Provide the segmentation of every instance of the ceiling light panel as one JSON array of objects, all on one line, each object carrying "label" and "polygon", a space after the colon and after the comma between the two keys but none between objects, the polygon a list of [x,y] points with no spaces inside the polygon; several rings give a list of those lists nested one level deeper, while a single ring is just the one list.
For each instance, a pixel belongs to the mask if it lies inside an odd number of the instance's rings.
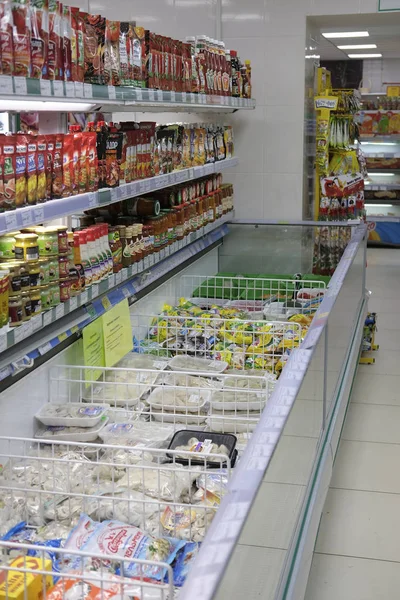
[{"label": "ceiling light panel", "polygon": [[361,44],[359,45],[342,45],[336,46],[341,50],[352,50],[371,49],[376,49],[378,45],[374,44]]},{"label": "ceiling light panel", "polygon": [[381,58],[383,54],[379,53],[368,53],[362,54],[356,53],[358,54],[348,54],[348,57],[354,59],[373,58]]},{"label": "ceiling light panel", "polygon": [[367,31],[359,31],[357,32],[328,32],[322,33],[322,36],[326,38],[326,39],[345,38],[352,38],[369,37],[369,32]]}]

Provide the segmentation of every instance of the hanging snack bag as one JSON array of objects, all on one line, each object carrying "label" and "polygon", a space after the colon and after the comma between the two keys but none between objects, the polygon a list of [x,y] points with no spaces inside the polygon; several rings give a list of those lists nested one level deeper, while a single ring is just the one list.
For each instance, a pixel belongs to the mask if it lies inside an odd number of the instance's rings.
[{"label": "hanging snack bag", "polygon": [[37,201],[37,138],[33,136],[29,136],[27,142],[28,140],[27,167],[27,201],[28,205],[35,205]]},{"label": "hanging snack bag", "polygon": [[37,139],[37,202],[41,203],[46,201],[47,177],[47,145],[45,136],[38,136]]},{"label": "hanging snack bag", "polygon": [[78,31],[77,14],[79,9],[74,7],[70,7],[71,15],[71,81],[79,81],[78,78]]},{"label": "hanging snack bag", "polygon": [[13,24],[13,36],[14,58],[14,75],[18,76],[31,77],[31,60],[30,56],[31,38],[31,26],[30,19],[29,0],[13,0],[12,4]]},{"label": "hanging snack bag", "polygon": [[62,178],[63,186],[62,197],[68,197],[72,195],[74,186],[74,134],[68,134],[63,136],[63,149],[62,172]]},{"label": "hanging snack bag", "polygon": [[62,80],[63,76],[62,37],[62,26],[61,9],[62,5],[56,0],[49,0],[49,34],[48,57],[48,78],[52,80]]},{"label": "hanging snack bag", "polygon": [[87,168],[87,190],[90,192],[97,190],[99,186],[98,171],[98,158],[96,144],[97,142],[96,137],[96,133],[92,132],[88,133],[84,133],[87,140],[87,156],[86,160]]},{"label": "hanging snack bag", "polygon": [[85,193],[88,189],[88,173],[89,171],[87,163],[88,145],[88,135],[85,133],[80,133],[81,141],[79,157],[79,172],[78,193]]},{"label": "hanging snack bag", "polygon": [[122,155],[122,133],[109,133],[107,137],[105,150],[106,172],[106,187],[119,187],[120,171],[120,167]]},{"label": "hanging snack bag", "polygon": [[11,0],[5,0],[0,3],[0,50],[1,48],[0,57],[0,74],[9,75],[14,75],[14,61],[13,38],[13,21],[12,4]]},{"label": "hanging snack bag", "polygon": [[106,84],[116,86],[120,85],[120,67],[119,44],[120,25],[119,21],[113,21],[106,19],[105,42],[104,73],[104,79]]},{"label": "hanging snack bag", "polygon": [[78,132],[73,134],[74,143],[73,152],[73,171],[72,188],[71,193],[75,194],[79,193],[80,167],[80,155],[82,144],[82,132]]},{"label": "hanging snack bag", "polygon": [[131,23],[127,22],[120,22],[119,33],[119,53],[120,65],[119,76],[121,85],[131,85],[132,81],[130,77],[130,64],[129,60],[130,54],[130,49],[132,41],[130,35],[129,36]]},{"label": "hanging snack bag", "polygon": [[31,29],[31,43],[30,47],[31,57],[31,77],[37,79],[48,79],[48,70],[47,57],[49,37],[49,23],[48,0],[30,0],[30,7]]},{"label": "hanging snack bag", "polygon": [[[84,40],[85,24],[82,15],[77,7],[71,7],[71,21],[72,33],[71,44],[74,44],[74,33],[75,31],[76,54],[76,73],[74,70],[72,79],[73,81],[84,82],[85,62],[85,51]],[[72,52],[72,46],[71,48],[71,54]]]},{"label": "hanging snack bag", "polygon": [[55,141],[55,135],[45,135],[46,147],[46,163],[45,161],[46,167],[46,199],[52,199],[52,173],[54,157]]},{"label": "hanging snack bag", "polygon": [[69,6],[63,5],[62,27],[63,47],[63,72],[65,81],[72,81],[72,37],[71,14],[71,10]]},{"label": "hanging snack bag", "polygon": [[104,60],[105,38],[105,31],[106,19],[100,15],[91,15],[87,13],[81,13],[83,16],[85,27],[84,45],[85,49],[85,72],[84,81],[94,84],[104,84]]},{"label": "hanging snack bag", "polygon": [[1,136],[0,141],[2,145],[1,152],[2,156],[3,168],[4,201],[2,207],[1,206],[2,211],[7,210],[11,210],[16,208],[16,184],[15,180],[16,162],[16,135],[11,135],[9,136]]},{"label": "hanging snack bag", "polygon": [[136,87],[144,87],[145,85],[144,67],[145,61],[145,31],[143,27],[138,27],[134,26],[133,29],[131,43],[131,55],[130,59],[131,71],[130,75],[133,81],[133,85]]},{"label": "hanging snack bag", "polygon": [[27,171],[27,155],[28,149],[26,136],[21,134],[17,134],[16,137],[15,179],[16,199],[16,206],[19,207],[26,205],[27,195],[27,181],[26,177]]},{"label": "hanging snack bag", "polygon": [[59,198],[63,197],[63,138],[66,137],[60,134],[59,135],[55,135],[54,150],[52,166],[52,198]]}]

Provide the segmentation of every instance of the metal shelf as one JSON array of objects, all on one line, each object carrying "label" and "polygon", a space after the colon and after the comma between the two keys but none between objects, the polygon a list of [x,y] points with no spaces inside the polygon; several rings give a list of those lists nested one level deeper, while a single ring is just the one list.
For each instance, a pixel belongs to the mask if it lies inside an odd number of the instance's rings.
[{"label": "metal shelf", "polygon": [[122,200],[139,196],[174,185],[197,179],[238,165],[239,159],[235,157],[214,163],[181,170],[167,174],[140,180],[111,189],[104,189],[94,192],[48,201],[43,204],[26,207],[0,214],[0,235],[12,231],[33,225],[109,204]]},{"label": "metal shelf", "polygon": [[365,186],[365,190],[366,192],[371,191],[391,191],[400,190],[400,184],[375,184],[373,185],[367,185]]},{"label": "metal shelf", "polygon": [[390,143],[400,143],[400,134],[385,135],[381,135],[377,134],[377,135],[366,136],[364,135],[360,137],[360,141],[363,142],[369,142]]},{"label": "metal shelf", "polygon": [[90,110],[97,110],[104,106],[108,112],[123,111],[164,112],[168,111],[179,112],[201,112],[205,111],[226,112],[232,112],[242,109],[250,110],[255,108],[256,102],[252,99],[190,93],[137,88],[121,86],[104,86],[73,82],[57,82],[19,77],[14,77],[3,75],[0,79],[0,100],[38,100],[44,102],[64,102],[71,103],[82,102],[93,105]]}]

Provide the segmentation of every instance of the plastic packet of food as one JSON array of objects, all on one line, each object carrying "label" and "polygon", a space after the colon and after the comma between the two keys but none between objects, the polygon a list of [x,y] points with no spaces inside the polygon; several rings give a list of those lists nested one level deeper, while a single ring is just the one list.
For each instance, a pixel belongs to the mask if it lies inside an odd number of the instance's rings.
[{"label": "plastic packet of food", "polygon": [[173,569],[173,573],[174,585],[182,587],[185,582],[186,578],[199,551],[200,547],[200,542],[189,542],[185,544],[182,550],[179,551],[176,558]]}]

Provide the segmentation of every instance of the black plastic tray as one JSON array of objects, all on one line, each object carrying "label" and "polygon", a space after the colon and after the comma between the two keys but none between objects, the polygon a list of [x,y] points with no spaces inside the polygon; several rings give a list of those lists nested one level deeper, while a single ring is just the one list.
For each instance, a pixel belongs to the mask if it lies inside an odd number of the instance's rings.
[{"label": "black plastic tray", "polygon": [[[211,439],[213,443],[220,445],[222,444],[226,446],[229,452],[228,457],[229,457],[231,466],[233,467],[236,461],[238,453],[235,448],[237,440],[236,436],[232,434],[228,434],[208,432],[193,430],[180,430],[175,433],[169,445],[168,450],[175,450],[178,446],[185,445],[192,437],[196,437],[201,442],[207,439]],[[168,458],[174,460],[179,463],[185,465],[204,465],[204,459],[205,455],[199,454],[202,458],[198,460],[194,458],[189,459],[169,454],[167,454]],[[219,461],[214,461],[211,459],[206,459],[207,466],[213,468],[219,468],[224,465]]]}]

